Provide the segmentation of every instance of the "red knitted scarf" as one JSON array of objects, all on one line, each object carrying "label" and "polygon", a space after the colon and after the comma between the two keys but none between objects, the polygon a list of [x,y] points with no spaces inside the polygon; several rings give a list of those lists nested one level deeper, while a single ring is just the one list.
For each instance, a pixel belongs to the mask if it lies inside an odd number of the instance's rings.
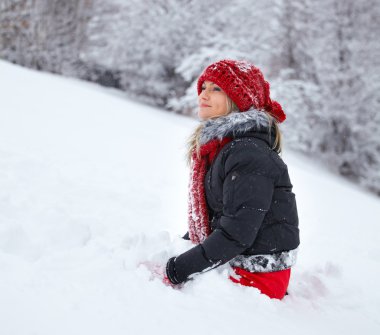
[{"label": "red knitted scarf", "polygon": [[221,140],[214,139],[200,146],[200,157],[198,158],[195,148],[192,153],[192,158],[190,172],[190,176],[188,188],[188,193],[189,197],[188,202],[188,214],[189,236],[193,243],[198,244],[204,241],[207,236],[211,233],[211,228],[209,222],[209,217],[207,208],[204,183],[205,176],[208,168],[211,164],[224,145],[233,139],[229,137],[226,137]]}]

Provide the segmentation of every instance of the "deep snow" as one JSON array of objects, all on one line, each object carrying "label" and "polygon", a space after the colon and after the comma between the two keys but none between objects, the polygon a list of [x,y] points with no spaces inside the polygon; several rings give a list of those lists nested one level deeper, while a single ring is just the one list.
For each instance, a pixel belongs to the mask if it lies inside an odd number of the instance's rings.
[{"label": "deep snow", "polygon": [[285,148],[283,158],[288,165],[297,199],[301,232],[301,243],[297,266],[293,269],[289,295],[282,301],[271,300],[254,289],[236,285],[227,279],[227,265],[198,276],[178,291],[164,285],[139,263],[145,261],[164,263],[169,257],[188,249],[192,245],[179,237],[186,231],[187,187],[188,170],[185,164],[185,142],[197,121],[127,100],[120,92],[76,80],[33,71],[0,61],[0,334],[194,334],[274,333],[281,334],[378,334],[380,330],[380,293],[378,288],[380,249],[379,243],[380,203],[377,198],[329,172],[310,158],[304,157]]}]

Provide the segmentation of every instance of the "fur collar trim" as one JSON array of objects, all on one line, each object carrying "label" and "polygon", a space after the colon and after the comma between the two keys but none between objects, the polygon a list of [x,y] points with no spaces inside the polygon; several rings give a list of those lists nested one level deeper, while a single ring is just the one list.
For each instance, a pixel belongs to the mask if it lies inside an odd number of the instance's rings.
[{"label": "fur collar trim", "polygon": [[215,119],[210,119],[203,121],[203,127],[200,136],[200,144],[202,145],[214,139],[222,140],[225,137],[230,136],[235,137],[236,135],[243,134],[251,130],[260,130],[263,128],[269,129],[269,121],[265,112],[253,108],[243,112],[233,112],[225,116],[222,116]]}]

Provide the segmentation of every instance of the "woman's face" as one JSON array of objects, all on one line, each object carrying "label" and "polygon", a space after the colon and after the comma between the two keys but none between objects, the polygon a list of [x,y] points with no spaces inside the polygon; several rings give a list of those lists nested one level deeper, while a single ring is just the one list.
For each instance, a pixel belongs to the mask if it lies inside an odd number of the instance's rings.
[{"label": "woman's face", "polygon": [[212,117],[222,116],[227,114],[227,94],[217,85],[210,81],[204,81],[202,85],[202,90],[198,97],[198,101],[199,107],[198,115],[200,119],[205,120]]}]

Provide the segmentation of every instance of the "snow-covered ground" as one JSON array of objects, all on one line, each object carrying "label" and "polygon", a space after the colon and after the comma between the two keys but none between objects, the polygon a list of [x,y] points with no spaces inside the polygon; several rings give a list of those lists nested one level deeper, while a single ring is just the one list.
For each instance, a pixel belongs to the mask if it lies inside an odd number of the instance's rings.
[{"label": "snow-covered ground", "polygon": [[271,300],[254,289],[237,285],[228,280],[228,267],[223,266],[199,276],[179,290],[164,285],[139,263],[146,261],[162,264],[170,257],[190,248],[192,244],[179,238],[186,232],[187,191],[188,170],[185,164],[185,142],[197,121],[127,100],[120,92],[80,81],[32,71],[0,61],[0,335],[43,334],[237,334],[380,334],[380,291],[377,284],[380,279],[380,200],[330,173],[319,164],[285,148],[283,158],[288,165],[297,199],[301,232],[301,244],[297,267],[293,269],[289,295],[282,301]]}]

